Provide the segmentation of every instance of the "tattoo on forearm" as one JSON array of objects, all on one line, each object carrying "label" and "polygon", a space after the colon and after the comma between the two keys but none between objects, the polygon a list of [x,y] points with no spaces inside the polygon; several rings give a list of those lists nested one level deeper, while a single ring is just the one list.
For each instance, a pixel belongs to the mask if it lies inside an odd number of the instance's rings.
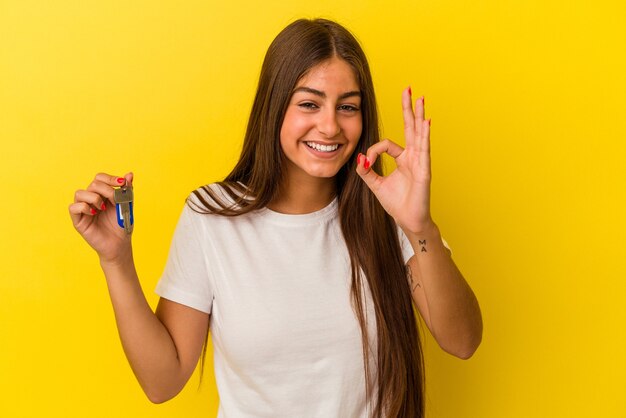
[{"label": "tattoo on forearm", "polygon": [[427,252],[426,247],[426,240],[417,240],[419,241],[419,245],[423,246],[421,248],[421,252]]},{"label": "tattoo on forearm", "polygon": [[422,288],[421,287],[420,283],[414,280],[412,273],[412,271],[409,265],[406,265],[406,270],[407,276],[410,281],[411,292],[412,291],[413,291],[418,287]]}]

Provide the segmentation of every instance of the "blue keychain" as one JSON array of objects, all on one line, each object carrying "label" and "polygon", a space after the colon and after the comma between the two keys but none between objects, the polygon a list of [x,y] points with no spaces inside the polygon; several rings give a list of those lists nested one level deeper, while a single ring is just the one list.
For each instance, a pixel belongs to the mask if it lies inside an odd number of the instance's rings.
[{"label": "blue keychain", "polygon": [[131,234],[133,229],[134,220],[133,211],[133,191],[131,187],[124,186],[115,190],[114,199],[116,206],[117,221],[119,226],[125,229],[127,234]]}]

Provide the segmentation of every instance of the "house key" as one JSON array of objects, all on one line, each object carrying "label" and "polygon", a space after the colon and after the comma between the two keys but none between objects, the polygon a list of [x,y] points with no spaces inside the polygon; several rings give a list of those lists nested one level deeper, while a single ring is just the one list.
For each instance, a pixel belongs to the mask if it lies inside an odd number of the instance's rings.
[{"label": "house key", "polygon": [[119,226],[125,229],[127,234],[131,234],[133,229],[134,220],[133,213],[133,188],[125,186],[114,190],[114,199],[116,206],[117,221]]}]

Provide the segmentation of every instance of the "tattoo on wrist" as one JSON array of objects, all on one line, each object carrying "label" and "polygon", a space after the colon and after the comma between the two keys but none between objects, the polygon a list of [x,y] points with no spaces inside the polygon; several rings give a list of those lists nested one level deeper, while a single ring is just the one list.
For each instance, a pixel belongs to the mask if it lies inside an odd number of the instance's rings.
[{"label": "tattoo on wrist", "polygon": [[420,253],[421,252],[427,252],[426,247],[426,240],[418,240],[419,244],[421,247]]}]

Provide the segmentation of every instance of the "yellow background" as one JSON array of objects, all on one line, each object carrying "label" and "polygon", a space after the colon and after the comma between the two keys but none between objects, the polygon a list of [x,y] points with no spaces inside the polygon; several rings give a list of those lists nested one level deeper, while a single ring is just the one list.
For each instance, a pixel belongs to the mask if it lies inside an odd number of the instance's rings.
[{"label": "yellow background", "polygon": [[436,1],[361,2],[203,1],[63,1],[1,0],[0,5],[0,118],[2,199],[0,217],[0,417],[214,417],[218,402],[210,364],[200,392],[196,373],[180,396],[163,405],[150,405],[132,374],[119,343],[106,287],[96,256],[74,231],[66,210],[76,189],[85,187],[99,170],[118,175],[134,170],[136,198],[134,248],[141,282],[153,308],[158,300],[152,291],[163,269],[172,232],[187,194],[196,187],[224,176],[236,161],[264,52],[275,35],[294,18],[322,16],[337,19],[357,34],[370,58],[386,136],[402,142],[400,91],[410,83],[415,96],[425,94],[428,115],[432,116],[433,214],[482,307],[485,326],[482,346],[468,362],[443,353],[429,335],[425,340],[429,417],[626,417],[625,211],[626,11],[622,0]]}]

